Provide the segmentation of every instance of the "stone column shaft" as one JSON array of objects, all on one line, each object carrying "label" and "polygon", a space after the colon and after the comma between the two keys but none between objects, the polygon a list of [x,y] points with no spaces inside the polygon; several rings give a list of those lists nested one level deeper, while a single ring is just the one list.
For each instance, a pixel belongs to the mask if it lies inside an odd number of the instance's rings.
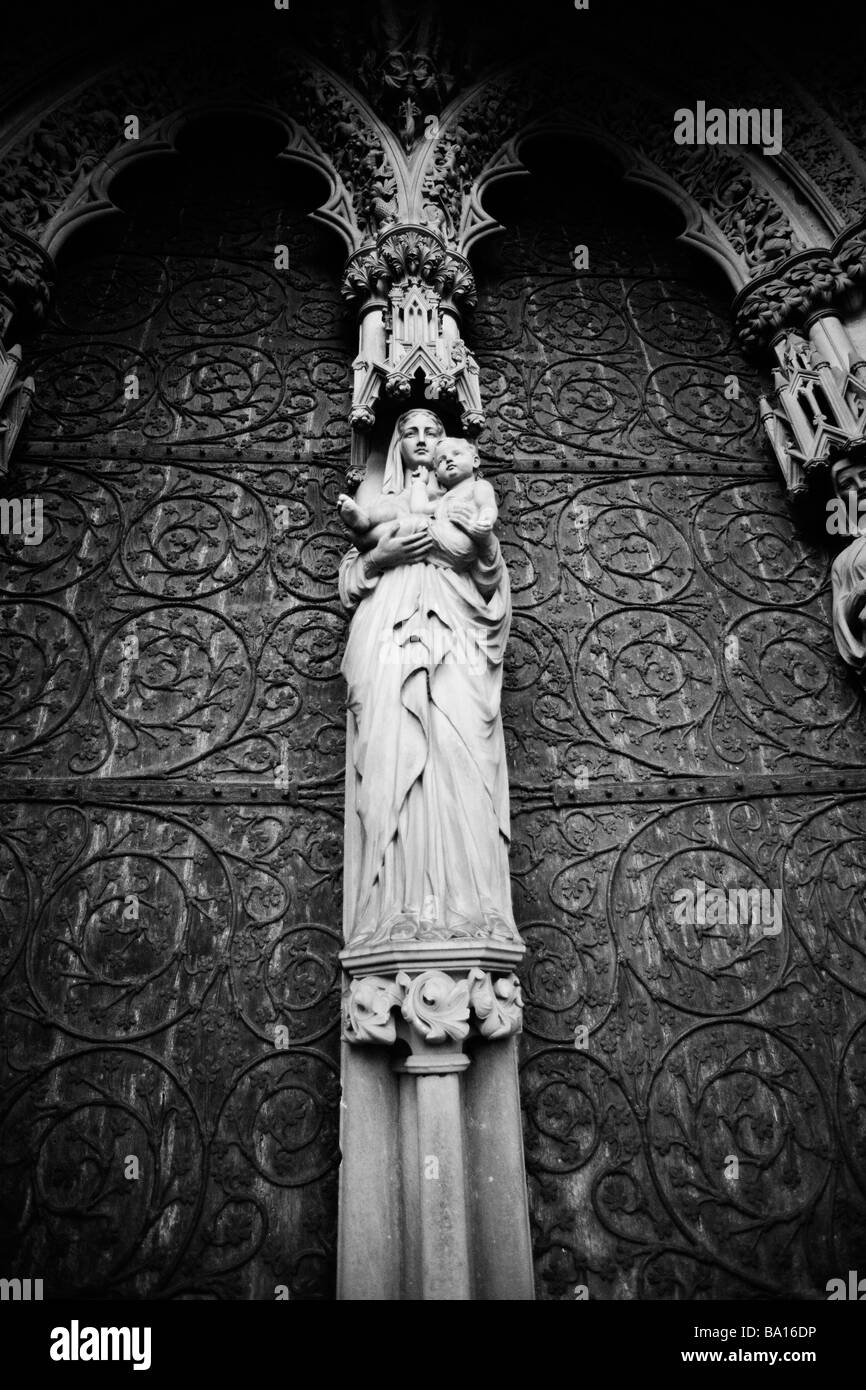
[{"label": "stone column shaft", "polygon": [[471,1298],[471,1288],[462,1114],[461,1077],[456,1071],[444,1074],[421,1074],[415,1077],[418,1157],[420,1162],[419,1205],[421,1248],[421,1298],[426,1301],[467,1300]]},{"label": "stone column shaft", "polygon": [[342,956],[348,977],[344,1003],[344,1042],[339,1298],[425,1301],[532,1300],[533,1280],[516,1061],[516,1031],[520,1025],[520,994],[516,979],[506,968],[523,954],[520,944],[407,943],[399,950],[401,970],[378,953],[375,975],[359,973],[373,962],[348,950]]}]

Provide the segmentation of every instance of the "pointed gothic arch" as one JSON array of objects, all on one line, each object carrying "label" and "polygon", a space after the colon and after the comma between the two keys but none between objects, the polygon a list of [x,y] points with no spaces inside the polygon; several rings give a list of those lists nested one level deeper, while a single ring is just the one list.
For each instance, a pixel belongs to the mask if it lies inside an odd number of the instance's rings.
[{"label": "pointed gothic arch", "polygon": [[[673,143],[673,109],[661,92],[645,84],[633,85],[612,116],[601,98],[606,85],[618,82],[617,70],[601,63],[597,70],[562,73],[552,61],[546,66],[535,61],[499,70],[456,98],[442,115],[437,136],[414,164],[410,196],[414,217],[423,221],[425,208],[438,207],[462,251],[491,230],[483,209],[484,189],[506,174],[521,171],[520,148],[529,135],[567,131],[592,138],[615,154],[627,179],[654,187],[682,208],[687,222],[682,237],[704,250],[725,267],[735,291],[789,254],[808,247],[829,247],[839,230],[839,218],[814,180],[787,151],[772,165],[758,150],[714,147],[688,148]],[[604,109],[603,125],[594,115]]]}]

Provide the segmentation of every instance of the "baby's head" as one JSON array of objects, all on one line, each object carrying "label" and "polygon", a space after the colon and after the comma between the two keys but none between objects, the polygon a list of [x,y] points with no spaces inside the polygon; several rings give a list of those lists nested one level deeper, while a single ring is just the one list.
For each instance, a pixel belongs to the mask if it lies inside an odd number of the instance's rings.
[{"label": "baby's head", "polygon": [[480,461],[474,444],[469,440],[453,437],[444,437],[437,442],[434,452],[433,461],[437,479],[442,488],[448,490],[473,475],[480,473]]}]

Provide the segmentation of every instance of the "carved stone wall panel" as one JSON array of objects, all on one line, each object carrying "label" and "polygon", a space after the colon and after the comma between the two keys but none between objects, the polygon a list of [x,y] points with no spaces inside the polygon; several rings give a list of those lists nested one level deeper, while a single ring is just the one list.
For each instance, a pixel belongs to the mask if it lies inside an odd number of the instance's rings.
[{"label": "carved stone wall panel", "polygon": [[[481,451],[497,479],[516,609],[505,716],[513,781],[524,790],[569,786],[576,777],[640,780],[666,775],[795,775],[859,764],[866,726],[857,688],[837,659],[833,646],[826,556],[798,531],[757,439],[757,387],[731,342],[730,328],[690,259],[632,230],[633,254],[629,248],[628,216],[612,217],[617,195],[606,188],[601,211],[559,228],[524,214],[479,270],[481,294],[475,325],[477,352],[492,403],[492,421]],[[590,248],[592,270],[567,273],[568,257],[579,234]]]},{"label": "carved stone wall panel", "polygon": [[[558,230],[523,219],[518,229],[501,238],[483,259],[489,293],[482,292],[475,323],[482,388],[493,423],[485,447],[492,457],[510,460],[518,452],[561,458],[564,448],[625,462],[672,462],[699,451],[713,458],[758,466],[763,463],[754,404],[760,386],[754,372],[733,348],[730,316],[722,293],[714,303],[696,289],[693,263],[685,251],[674,247],[663,270],[656,264],[650,245],[630,245],[622,191],[612,187],[605,205],[583,209]],[[574,251],[583,244],[591,257],[589,270],[574,270]],[[733,373],[738,379],[734,388],[725,379]]]},{"label": "carved stone wall panel", "polygon": [[653,775],[742,774],[790,775],[859,764],[866,724],[856,684],[838,660],[832,636],[827,559],[799,535],[775,480],[650,472],[618,476],[544,470],[498,475],[516,609],[507,684],[510,702],[506,712],[512,778],[523,787],[542,787],[578,775],[642,780]]},{"label": "carved stone wall panel", "polygon": [[[3,538],[0,571],[3,792],[0,801],[0,981],[5,1049],[0,1104],[7,1140],[0,1240],[7,1264],[51,1270],[53,1295],[271,1299],[282,1284],[293,1299],[333,1299],[335,1261],[344,702],[339,662],[345,626],[336,596],[336,566],[346,542],[336,518],[349,383],[338,279],[342,256],[326,233],[304,220],[294,189],[251,160],[244,179],[223,150],[169,176],[160,171],[124,188],[125,227],[113,241],[80,245],[66,269],[50,322],[34,347],[42,404],[16,461],[16,485],[43,502],[43,543]],[[289,246],[289,270],[275,270],[275,244]],[[139,1178],[124,1175],[129,1157],[139,1162]]]},{"label": "carved stone wall panel", "polygon": [[[793,55],[796,76],[814,100],[819,103],[822,115],[830,120],[835,137],[844,142],[849,161],[859,171],[861,190],[866,189],[866,140],[864,136],[864,121],[866,110],[859,82],[856,56],[837,45],[830,60],[827,54]],[[848,221],[854,213],[866,212],[866,197],[862,190],[859,196],[852,191],[850,204],[845,204]],[[831,166],[829,183],[831,195],[837,191]]]},{"label": "carved stone wall panel", "polygon": [[[342,473],[336,466],[299,462],[299,456],[340,457],[344,446],[347,379],[334,247],[298,211],[272,169],[253,166],[234,190],[218,179],[206,154],[168,180],[126,190],[128,220],[120,245],[83,255],[69,268],[35,355],[42,407],[31,420],[19,476],[29,494],[43,498],[45,536],[39,547],[4,538],[0,601],[9,657],[3,745],[12,775],[264,777],[269,784],[338,782],[342,772],[344,721],[339,663],[344,626],[336,598],[336,568],[345,541],[334,510]],[[289,271],[274,269],[274,246],[289,247]]]},{"label": "carved stone wall panel", "polygon": [[[798,531],[756,436],[756,384],[742,363],[706,276],[666,241],[664,223],[620,209],[608,185],[582,187],[579,219],[556,197],[554,217],[541,216],[544,186],[539,175],[525,203],[515,199],[515,226],[476,265],[480,296],[473,343],[494,401],[482,451],[498,492],[516,609],[502,701],[512,788],[512,875],[515,916],[529,950],[523,968],[522,1090],[538,1297],[623,1299],[819,1297],[836,1270],[862,1265],[866,1240],[858,1082],[866,1021],[861,931],[864,727],[861,692],[836,655],[830,623],[827,557]],[[745,918],[683,917],[681,892],[752,892]],[[590,272],[569,271],[571,248],[581,242],[590,248]],[[724,397],[736,377],[739,399]]]},{"label": "carved stone wall panel", "polygon": [[[838,910],[817,925],[815,895],[839,893],[850,906],[862,877],[862,858],[844,848],[829,887],[821,880],[814,849],[833,854],[826,826],[862,833],[863,801],[823,801],[815,828],[815,805],[807,798],[754,798],[675,807],[526,811],[515,816],[514,888],[516,916],[530,950],[521,979],[525,999],[522,1079],[539,1297],[567,1300],[584,1284],[593,1298],[820,1297],[833,1270],[862,1255],[866,1223],[855,1073],[866,1019],[856,927]],[[745,885],[783,889],[779,932],[749,925],[678,924],[674,894],[697,879],[722,889]],[[725,1175],[731,1155],[740,1156],[737,1182]],[[786,843],[797,846],[794,864],[786,861]]]},{"label": "carved stone wall panel", "polygon": [[[276,1284],[288,1285],[293,1298],[332,1298],[338,1080],[339,935],[330,923],[340,894],[340,807],[244,807],[95,804],[79,799],[0,807],[2,834],[3,1033],[7,1064],[0,1103],[5,1131],[4,1210],[16,1220],[4,1226],[2,1246],[51,1272],[55,1295],[85,1291],[96,1296],[273,1297]],[[131,1157],[139,1162],[139,1178],[124,1175]]]},{"label": "carved stone wall panel", "polygon": [[[276,165],[256,167],[242,188],[234,188],[209,156],[200,155],[186,168],[122,198],[128,219],[120,245],[91,253],[64,277],[47,326],[28,358],[38,379],[37,407],[30,420],[29,438],[34,441],[99,442],[124,452],[147,445],[248,448],[252,445],[309,450],[311,440],[334,455],[347,448],[347,322],[337,283],[342,258],[336,241],[326,241],[287,192]],[[277,269],[278,246],[289,265]]]},{"label": "carved stone wall panel", "polygon": [[[663,183],[680,207],[687,209],[692,230],[700,224],[702,241],[714,243],[737,284],[769,270],[784,257],[815,242],[827,244],[840,219],[824,196],[822,178],[813,186],[800,170],[780,181],[778,164],[761,168],[741,158],[738,150],[678,145],[672,138],[672,119],[680,71],[669,73],[667,92],[655,76],[652,87],[636,77],[623,86],[617,72],[595,61],[585,66],[569,51],[566,58],[533,60],[521,72],[509,67],[471,93],[455,113],[432,150],[424,174],[425,209],[435,208],[449,232],[458,228],[472,239],[486,216],[477,201],[467,202],[500,164],[512,171],[521,157],[523,135],[535,132],[546,136],[570,127],[578,137],[617,142],[623,166],[633,170],[637,161],[649,182]],[[857,177],[836,140],[828,139],[820,145],[828,157],[828,178],[857,187]],[[810,117],[797,94],[798,132]],[[791,91],[787,91],[786,111],[792,109]],[[821,138],[813,136],[806,154]],[[634,69],[645,70],[638,57]]]},{"label": "carved stone wall panel", "polygon": [[2,744],[9,776],[60,775],[155,776],[172,773],[211,779],[266,777],[271,787],[282,768],[293,782],[340,782],[344,752],[343,694],[339,666],[346,627],[335,595],[337,562],[345,540],[334,518],[341,473],[336,468],[237,464],[222,472],[181,463],[113,459],[99,454],[86,469],[80,460],[23,461],[19,475],[30,494],[43,497],[45,538],[39,547],[4,538],[0,601],[5,658]]},{"label": "carved stone wall panel", "polygon": [[[59,90],[47,73],[42,78],[51,91],[46,113],[24,125],[14,119],[0,134],[0,167],[3,173],[5,218],[13,229],[39,239],[53,219],[86,192],[83,180],[103,161],[115,158],[125,147],[124,121],[128,112],[137,116],[143,140],[181,111],[223,104],[228,108],[270,110],[277,119],[292,118],[301,128],[297,149],[319,161],[315,142],[328,151],[329,175],[337,186],[329,212],[348,240],[357,244],[364,233],[374,232],[395,204],[397,176],[393,161],[394,150],[381,124],[357,93],[357,70],[349,66],[342,77],[314,62],[299,49],[297,16],[288,42],[255,33],[257,17],[253,15],[247,41],[240,45],[220,31],[191,21],[136,34],[125,51],[119,46],[114,62]],[[0,234],[0,261],[15,253],[11,243]],[[311,18],[313,35],[321,35],[321,23]]]}]

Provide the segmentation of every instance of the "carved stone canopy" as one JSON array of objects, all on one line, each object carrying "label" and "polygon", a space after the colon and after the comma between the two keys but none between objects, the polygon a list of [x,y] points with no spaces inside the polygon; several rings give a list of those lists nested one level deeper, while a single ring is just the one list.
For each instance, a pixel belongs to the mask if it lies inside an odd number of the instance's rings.
[{"label": "carved stone canopy", "polygon": [[442,237],[428,228],[406,225],[392,227],[381,233],[374,245],[359,250],[349,260],[344,274],[343,294],[359,304],[360,332],[359,354],[353,365],[355,380],[350,422],[355,429],[366,430],[375,423],[374,406],[381,394],[399,402],[408,401],[415,381],[421,380],[426,399],[453,401],[468,435],[476,434],[483,424],[477,364],[461,338],[461,308],[474,302],[475,282],[467,260],[446,247]]}]

